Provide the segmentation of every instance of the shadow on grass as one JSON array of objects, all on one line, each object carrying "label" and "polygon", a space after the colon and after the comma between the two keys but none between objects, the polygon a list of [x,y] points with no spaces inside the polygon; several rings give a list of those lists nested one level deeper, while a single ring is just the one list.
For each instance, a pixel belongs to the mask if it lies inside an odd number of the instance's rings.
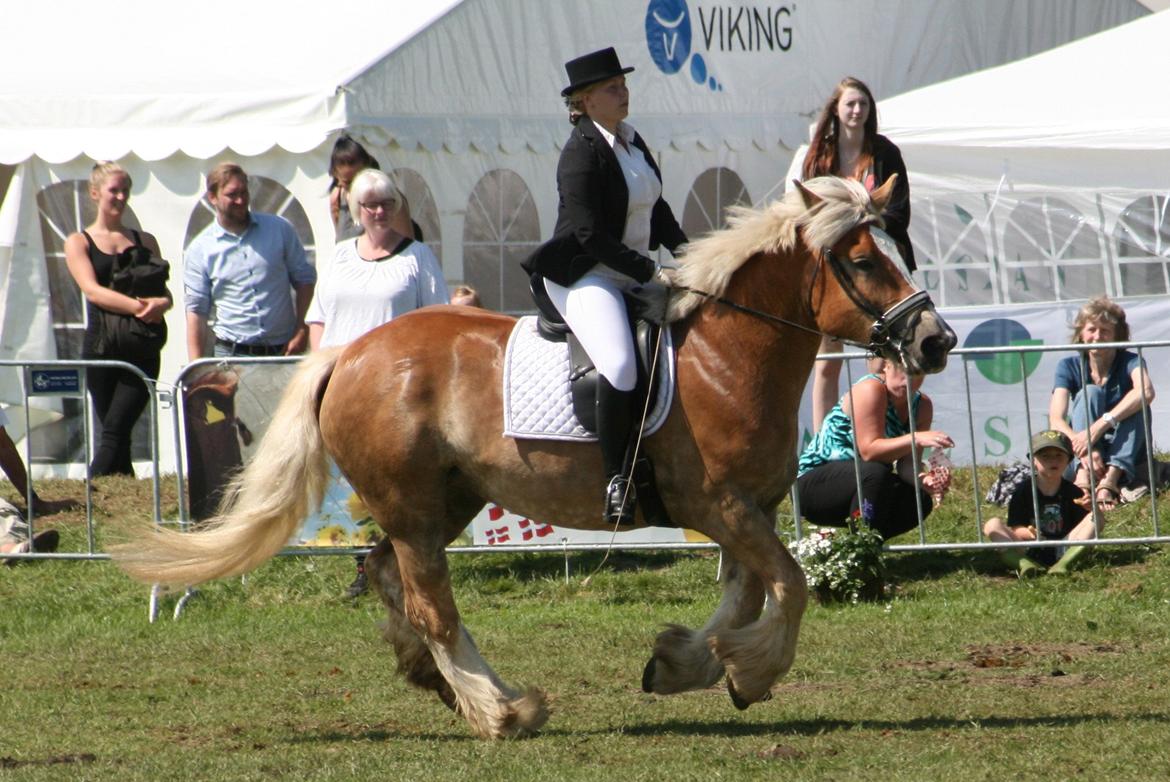
[{"label": "shadow on grass", "polygon": [[[451,558],[453,575],[460,581],[467,582],[507,578],[522,582],[539,581],[563,576],[565,565],[565,554],[556,551],[547,553],[504,553]],[[568,555],[572,573],[591,573],[604,562],[603,570],[611,572],[660,571],[672,567],[681,561],[699,556],[718,556],[714,554],[664,551],[660,552],[626,551],[614,550],[606,560],[604,551],[570,551]]]},{"label": "shadow on grass", "polygon": [[949,718],[927,717],[902,720],[799,720],[749,724],[734,722],[669,721],[652,725],[628,725],[586,732],[602,735],[618,732],[638,736],[659,736],[683,734],[697,736],[740,737],[745,736],[788,735],[815,736],[830,732],[865,730],[909,732],[968,729],[972,727],[1003,729],[1021,729],[1031,727],[1065,727],[1096,723],[1133,723],[1170,724],[1170,714],[1164,713],[1115,714],[1093,713],[1020,717],[996,716],[981,718]]},{"label": "shadow on grass", "polygon": [[977,566],[981,555],[964,552],[953,552],[934,550],[917,552],[901,552],[885,555],[885,562],[888,575],[892,581],[905,583],[921,580],[931,580],[962,571],[980,570]]},{"label": "shadow on grass", "polygon": [[[950,718],[926,717],[901,720],[846,720],[834,719],[747,723],[727,720],[719,721],[672,720],[651,725],[613,725],[577,731],[554,728],[542,730],[535,739],[563,739],[584,736],[612,736],[616,734],[640,737],[660,737],[681,736],[730,738],[785,735],[790,736],[819,736],[828,733],[864,730],[886,732],[960,731],[969,728],[1018,730],[1033,727],[1059,728],[1102,723],[1134,723],[1170,724],[1170,713],[1115,714],[1092,713],[1020,717],[998,716],[979,718]],[[407,730],[400,732],[384,728],[368,728],[351,731],[330,729],[317,732],[305,731],[284,740],[289,744],[326,744],[351,741],[368,741],[415,740],[427,742],[467,742],[480,741],[463,725],[448,732],[418,732]]]},{"label": "shadow on grass", "polygon": [[[977,551],[945,551],[933,550],[895,553],[886,556],[887,573],[893,583],[912,583],[918,581],[933,580],[964,571],[983,576],[1012,576],[995,549]],[[1146,564],[1150,557],[1157,554],[1157,548],[1141,545],[1095,547],[1092,558],[1093,565],[1108,568]]]}]

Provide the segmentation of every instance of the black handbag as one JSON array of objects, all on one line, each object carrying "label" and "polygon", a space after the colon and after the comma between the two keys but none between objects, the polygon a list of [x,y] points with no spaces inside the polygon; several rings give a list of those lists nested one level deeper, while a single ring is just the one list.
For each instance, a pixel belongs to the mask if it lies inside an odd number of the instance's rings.
[{"label": "black handbag", "polygon": [[[93,351],[99,356],[120,359],[160,350],[167,340],[166,322],[145,323],[132,315],[96,308],[98,317]],[[166,296],[170,265],[165,260],[155,257],[149,249],[140,243],[139,235],[135,232],[136,244],[115,256],[108,287],[125,295],[136,298]]]}]

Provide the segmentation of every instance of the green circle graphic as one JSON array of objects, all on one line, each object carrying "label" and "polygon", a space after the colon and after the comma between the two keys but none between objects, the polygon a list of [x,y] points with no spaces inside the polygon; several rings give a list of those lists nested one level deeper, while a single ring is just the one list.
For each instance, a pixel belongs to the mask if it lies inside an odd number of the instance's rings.
[{"label": "green circle graphic", "polygon": [[[1002,385],[1018,384],[1035,371],[1043,356],[1038,352],[1021,353],[1007,353],[969,357],[981,375],[991,382]],[[1009,347],[1043,345],[1043,340],[1033,338],[1026,328],[1018,322],[1010,319],[992,319],[981,323],[972,330],[964,342],[964,347]]]}]

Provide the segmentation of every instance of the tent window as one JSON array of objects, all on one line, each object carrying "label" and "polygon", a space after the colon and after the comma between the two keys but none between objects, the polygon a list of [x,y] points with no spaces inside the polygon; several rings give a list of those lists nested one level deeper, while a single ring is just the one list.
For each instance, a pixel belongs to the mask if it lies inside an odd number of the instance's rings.
[{"label": "tent window", "polygon": [[1170,288],[1170,213],[1170,200],[1166,196],[1150,195],[1133,202],[1121,212],[1113,234],[1119,271],[1120,295],[1129,296],[1165,294]]},{"label": "tent window", "polygon": [[[65,261],[64,245],[67,237],[89,225],[96,217],[96,207],[89,195],[89,180],[68,180],[45,187],[36,196],[49,287],[50,311],[58,359],[80,359],[85,326],[85,310],[81,293],[68,271]],[[82,401],[74,398],[65,398],[61,400],[63,416],[61,420],[38,427],[29,435],[34,462],[65,463],[82,461],[84,457],[84,427]],[[138,423],[133,436],[135,459],[149,459],[149,423],[145,415]],[[140,230],[141,226],[131,207],[127,206],[123,216],[124,226]]]},{"label": "tent window", "polygon": [[527,276],[519,264],[538,247],[540,235],[539,217],[528,187],[520,176],[510,170],[498,169],[486,173],[476,185],[468,201],[463,240],[464,275],[468,284],[476,288],[485,307],[511,313],[531,312],[533,308]]},{"label": "tent window", "polygon": [[1059,198],[1041,197],[1021,201],[1010,213],[1003,234],[1003,263],[1001,271],[1001,279],[1008,302],[1038,302],[1088,298],[1110,292],[1106,273],[1107,261],[1100,233],[1074,206]]},{"label": "tent window", "polygon": [[914,199],[910,233],[918,266],[915,276],[920,285],[930,293],[937,305],[947,307],[990,304],[997,301],[992,248],[988,245],[988,235],[976,216],[987,213],[988,200],[984,195],[951,197]]},{"label": "tent window", "polygon": [[731,168],[717,167],[706,170],[697,177],[687,197],[682,218],[682,227],[689,239],[693,240],[726,226],[726,210],[733,205],[750,205],[751,199],[741,178]]},{"label": "tent window", "polygon": [[408,200],[412,219],[418,224],[423,234],[424,242],[433,252],[438,260],[442,264],[441,243],[441,235],[438,211],[430,189],[421,175],[412,169],[400,168],[392,170],[391,175]]}]

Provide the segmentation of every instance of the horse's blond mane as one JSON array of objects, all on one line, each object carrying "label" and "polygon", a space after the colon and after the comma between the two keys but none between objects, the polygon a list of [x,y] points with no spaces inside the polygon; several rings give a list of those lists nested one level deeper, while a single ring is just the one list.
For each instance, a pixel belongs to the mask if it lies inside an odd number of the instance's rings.
[{"label": "horse's blond mane", "polygon": [[[673,284],[718,296],[723,295],[734,272],[755,254],[787,252],[795,248],[802,230],[805,243],[812,247],[831,247],[854,227],[866,222],[881,224],[881,217],[864,186],[856,181],[834,177],[818,177],[802,184],[822,200],[810,209],[806,209],[802,194],[795,189],[762,208],[736,206],[729,209],[728,226],[688,245],[680,261],[681,267],[667,272]],[[676,289],[671,298],[668,321],[682,319],[704,301],[703,295]]]}]

